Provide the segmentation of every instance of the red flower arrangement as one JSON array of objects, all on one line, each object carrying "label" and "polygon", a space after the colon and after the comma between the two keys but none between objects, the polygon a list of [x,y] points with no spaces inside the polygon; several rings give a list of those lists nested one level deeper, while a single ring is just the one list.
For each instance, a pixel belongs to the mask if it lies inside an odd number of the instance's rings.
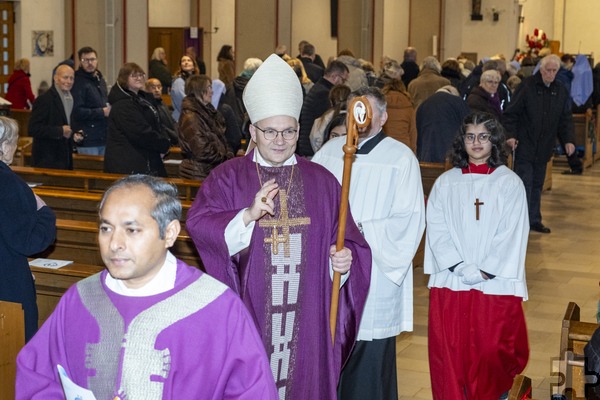
[{"label": "red flower arrangement", "polygon": [[535,28],[532,36],[527,35],[525,40],[528,48],[528,52],[532,55],[537,55],[541,49],[545,47],[549,47],[549,41],[544,31],[537,28]]}]

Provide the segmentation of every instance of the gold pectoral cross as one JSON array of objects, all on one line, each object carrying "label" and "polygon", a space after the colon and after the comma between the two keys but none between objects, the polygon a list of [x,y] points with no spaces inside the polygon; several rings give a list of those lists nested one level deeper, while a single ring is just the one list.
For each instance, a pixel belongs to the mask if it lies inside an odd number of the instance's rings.
[{"label": "gold pectoral cross", "polygon": [[480,213],[479,206],[485,204],[482,202],[480,202],[478,198],[476,198],[476,202],[474,204],[476,208],[476,220],[479,220]]},{"label": "gold pectoral cross", "polygon": [[[264,238],[264,242],[271,244],[272,250],[271,250],[274,255],[278,255],[278,247],[280,243],[284,244],[284,256],[289,257],[290,255],[290,243],[289,239],[291,226],[298,226],[310,224],[310,217],[294,218],[289,218],[287,203],[287,194],[286,190],[282,190],[279,192],[280,214],[279,219],[261,220],[258,225],[263,228],[272,228],[271,235]],[[279,227],[281,227],[281,234],[279,234]]]}]

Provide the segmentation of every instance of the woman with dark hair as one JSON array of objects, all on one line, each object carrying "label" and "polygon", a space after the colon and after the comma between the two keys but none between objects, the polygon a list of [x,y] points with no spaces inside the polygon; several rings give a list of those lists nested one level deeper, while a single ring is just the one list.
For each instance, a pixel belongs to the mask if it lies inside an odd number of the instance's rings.
[{"label": "woman with dark hair", "polygon": [[183,159],[179,169],[181,178],[201,180],[205,179],[213,168],[228,159],[233,157],[233,153],[229,150],[226,139],[226,122],[224,118],[214,107],[211,103],[213,92],[211,79],[204,75],[197,75],[189,78],[186,83],[186,96],[183,100],[182,107],[182,112],[178,123],[179,143],[182,150]]},{"label": "woman with dark hair", "polygon": [[226,86],[230,85],[235,77],[235,73],[234,54],[233,49],[231,45],[223,45],[217,56],[218,66],[219,79],[224,82]]},{"label": "woman with dark hair", "polygon": [[436,181],[427,202],[427,224],[424,269],[429,276],[430,300],[428,345],[433,397],[443,399],[506,399],[515,376],[525,368],[529,354],[527,334],[522,304],[528,297],[525,279],[525,260],[529,230],[528,209],[523,181],[505,165],[504,140],[504,129],[491,114],[476,112],[466,116],[455,142],[452,160],[454,168],[444,173]]},{"label": "woman with dark hair", "polygon": [[56,233],[55,216],[52,211],[9,166],[13,160],[14,154],[17,148],[18,136],[18,126],[15,120],[0,116],[0,188],[0,218],[3,222],[0,226],[0,291],[0,301],[7,301],[21,304],[24,310],[25,330],[25,338],[28,342],[38,329],[38,310],[36,302],[36,290],[27,257],[43,251],[54,242]]},{"label": "woman with dark hair", "polygon": [[126,63],[120,69],[116,83],[112,88],[108,97],[111,108],[108,121],[108,131],[106,149],[104,159],[104,171],[109,173],[132,174],[145,174],[166,177],[167,173],[162,160],[162,156],[167,153],[170,147],[169,137],[162,132],[159,114],[155,107],[152,95],[144,91],[145,83],[145,74],[142,68],[134,63]]},{"label": "woman with dark hair", "polygon": [[309,135],[311,146],[314,152],[317,152],[325,142],[329,139],[326,133],[326,129],[331,120],[341,113],[345,113],[347,105],[347,100],[351,93],[350,87],[340,84],[341,85],[336,85],[329,91],[329,100],[332,107],[315,120]]},{"label": "woman with dark hair", "polygon": [[199,69],[195,59],[187,55],[181,56],[179,69],[176,73],[173,82],[172,81],[170,96],[171,94],[172,105],[174,110],[172,115],[174,120],[178,121],[181,111],[181,105],[182,101],[185,96],[185,85],[186,81],[190,76],[199,75]]}]

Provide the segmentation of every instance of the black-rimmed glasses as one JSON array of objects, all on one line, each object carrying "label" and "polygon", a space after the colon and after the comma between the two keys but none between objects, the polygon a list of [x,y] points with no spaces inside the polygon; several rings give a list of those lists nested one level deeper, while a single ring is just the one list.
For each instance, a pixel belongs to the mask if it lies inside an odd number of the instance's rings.
[{"label": "black-rimmed glasses", "polygon": [[488,142],[492,134],[488,133],[482,133],[478,134],[465,134],[464,137],[464,142],[470,144],[475,142],[475,139],[478,139],[479,143],[483,144]]},{"label": "black-rimmed glasses", "polygon": [[290,140],[294,139],[298,131],[299,130],[290,128],[280,131],[273,129],[269,128],[265,129],[262,129],[256,125],[252,125],[257,129],[262,132],[266,140],[274,140],[280,133],[284,140]]}]

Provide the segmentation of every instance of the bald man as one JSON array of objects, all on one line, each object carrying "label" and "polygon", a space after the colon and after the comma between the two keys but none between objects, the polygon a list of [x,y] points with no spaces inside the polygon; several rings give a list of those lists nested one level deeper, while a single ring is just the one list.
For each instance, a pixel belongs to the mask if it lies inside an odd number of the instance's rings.
[{"label": "bald man", "polygon": [[74,144],[83,140],[83,133],[72,131],[70,119],[73,108],[73,98],[70,92],[74,81],[74,71],[69,65],[61,65],[57,68],[53,78],[54,84],[47,92],[37,98],[33,104],[28,133],[34,138],[32,152],[34,167],[61,169],[73,169],[72,158],[72,149]]}]

